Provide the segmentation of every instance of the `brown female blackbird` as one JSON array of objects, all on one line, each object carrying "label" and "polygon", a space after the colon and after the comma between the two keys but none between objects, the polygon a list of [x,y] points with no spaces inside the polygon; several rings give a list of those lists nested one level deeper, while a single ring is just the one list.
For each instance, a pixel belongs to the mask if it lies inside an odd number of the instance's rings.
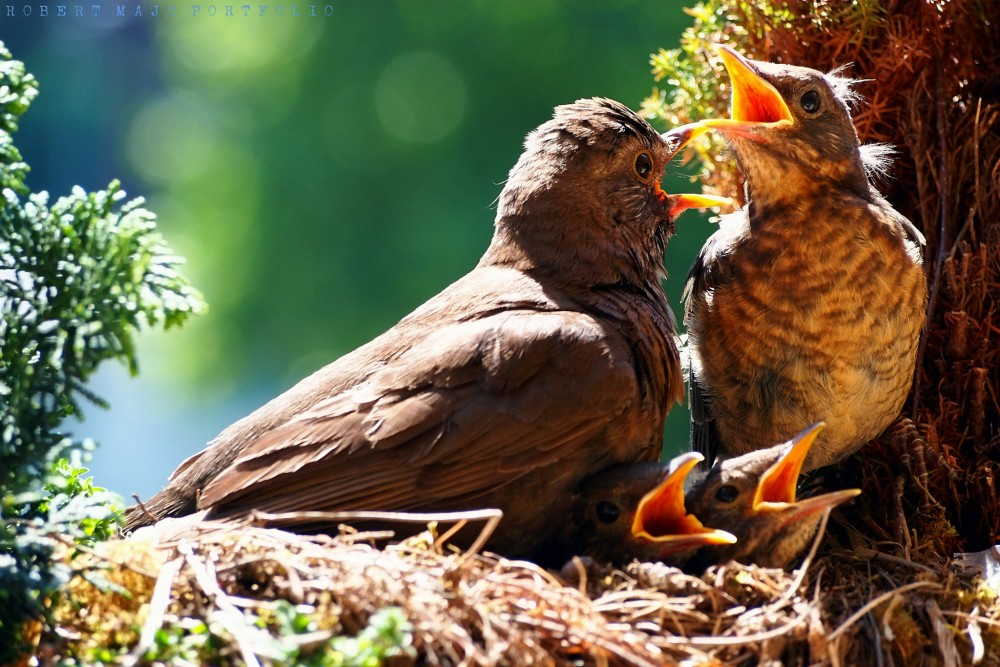
[{"label": "brown female blackbird", "polygon": [[811,426],[788,442],[725,460],[718,461],[703,479],[695,483],[684,499],[686,508],[709,525],[717,526],[732,533],[738,539],[732,544],[704,546],[689,559],[689,569],[701,570],[710,565],[735,560],[767,567],[783,567],[802,552],[815,532],[823,513],[860,493],[858,489],[840,490],[796,501],[796,488],[800,471],[824,424],[820,423]]},{"label": "brown female blackbird", "polygon": [[898,415],[911,385],[928,290],[922,266],[923,237],[908,220],[896,212],[870,185],[862,150],[848,110],[849,82],[808,68],[747,60],[728,47],[719,48],[732,82],[732,118],[703,121],[702,127],[720,130],[730,144],[746,180],[746,207],[724,218],[695,260],[686,285],[686,324],[689,332],[692,445],[712,460],[717,455],[736,456],[788,438],[813,422],[829,423],[805,462],[806,471],[838,461],[881,433]]},{"label": "brown female blackbird", "polygon": [[569,525],[572,533],[566,541],[576,554],[588,556],[598,561],[621,565],[633,559],[662,562],[680,567],[702,546],[734,543],[737,539],[729,532],[705,527],[694,514],[685,511],[684,485],[689,472],[703,457],[697,453],[690,452],[674,458],[669,464],[654,462],[621,465],[598,473],[583,483],[576,498]]},{"label": "brown female blackbird", "polygon": [[490,546],[504,554],[527,555],[568,516],[572,492],[587,475],[619,463],[654,459],[659,455],[664,416],[683,391],[672,315],[660,284],[664,249],[681,209],[716,204],[718,200],[664,194],[659,185],[664,169],[690,135],[685,127],[663,137],[623,104],[607,99],[588,99],[556,108],[553,118],[529,134],[499,198],[493,240],[477,267],[379,337],[320,370],[221,433],[206,449],[183,462],[162,491],[126,517],[129,529],[158,518],[208,510],[209,518],[236,515],[256,509],[270,512],[341,510],[445,511],[496,507],[506,514]]}]

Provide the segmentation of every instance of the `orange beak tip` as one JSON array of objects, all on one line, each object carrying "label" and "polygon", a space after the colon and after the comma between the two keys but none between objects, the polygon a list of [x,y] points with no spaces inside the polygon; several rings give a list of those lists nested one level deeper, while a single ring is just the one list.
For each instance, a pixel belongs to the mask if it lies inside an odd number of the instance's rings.
[{"label": "orange beak tip", "polygon": [[672,543],[682,548],[686,547],[695,548],[707,545],[723,545],[734,544],[738,541],[736,536],[726,531],[718,529],[706,529],[704,532],[655,536],[644,531],[634,534],[634,537],[653,543],[662,544],[668,544]]},{"label": "orange beak tip", "polygon": [[704,456],[698,452],[687,452],[673,458],[669,464],[669,476],[681,471],[689,471],[698,463],[704,460]]},{"label": "orange beak tip", "polygon": [[819,433],[825,428],[825,422],[816,422],[792,438],[792,446],[783,456],[762,475],[756,489],[753,506],[756,510],[766,506],[775,509],[795,502],[797,481],[804,462]]},{"label": "orange beak tip", "polygon": [[705,533],[707,544],[718,545],[736,544],[738,540],[736,536],[726,531],[714,529],[712,533]]},{"label": "orange beak tip", "polygon": [[702,194],[679,194],[675,196],[675,207],[680,206],[684,209],[691,208],[710,208],[726,206],[732,206],[734,202],[732,198],[721,196]]},{"label": "orange beak tip", "polygon": [[725,61],[731,59],[739,62],[745,65],[749,65],[748,60],[741,54],[733,48],[726,44],[721,43],[712,44],[712,47],[719,56]]},{"label": "orange beak tip", "polygon": [[724,134],[742,134],[758,129],[769,129],[792,125],[795,119],[783,97],[773,85],[763,77],[757,67],[749,60],[727,45],[718,44],[713,46],[721,58],[731,80],[731,118],[728,122],[718,119],[708,122],[705,127],[717,129]]},{"label": "orange beak tip", "polygon": [[683,211],[694,208],[698,209],[719,207],[722,206],[734,206],[732,198],[711,195],[697,194],[679,194],[671,196],[671,207],[668,214],[671,219],[678,217]]},{"label": "orange beak tip", "polygon": [[679,151],[688,143],[697,137],[707,133],[712,129],[710,126],[705,125],[705,121],[699,121],[679,126],[667,132],[661,134],[662,139],[667,143],[672,154],[676,154]]},{"label": "orange beak tip", "polygon": [[702,135],[710,130],[716,130],[724,134],[738,134],[762,127],[777,128],[790,127],[795,123],[787,118],[782,118],[769,122],[750,121],[731,118],[711,118],[699,122],[702,129]]},{"label": "orange beak tip", "polygon": [[846,490],[835,491],[804,499],[794,504],[796,510],[795,515],[805,515],[812,514],[834,508],[855,497],[861,494],[861,489],[844,489]]}]

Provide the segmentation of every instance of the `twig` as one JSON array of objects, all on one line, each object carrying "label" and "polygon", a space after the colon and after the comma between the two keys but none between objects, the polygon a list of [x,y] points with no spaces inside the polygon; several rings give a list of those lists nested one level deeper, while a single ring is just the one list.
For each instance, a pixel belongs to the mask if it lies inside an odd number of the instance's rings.
[{"label": "twig", "polygon": [[113,558],[95,549],[79,543],[73,539],[65,535],[57,533],[51,533],[49,537],[74,550],[88,555],[97,560],[100,560],[120,568],[125,569],[150,579],[157,579],[158,575],[136,566],[130,562]]},{"label": "twig", "polygon": [[131,495],[136,504],[136,505],[145,517],[151,521],[151,523],[155,523],[159,521],[159,517],[157,517],[150,512],[148,510],[145,505],[141,500],[138,494],[133,493]]},{"label": "twig", "polygon": [[918,417],[920,378],[920,370],[923,366],[923,360],[926,349],[927,335],[939,296],[941,280],[944,264],[947,254],[945,250],[947,234],[947,206],[949,195],[949,180],[946,112],[945,108],[942,59],[936,58],[935,63],[934,103],[940,154],[939,159],[939,235],[935,258],[934,275],[928,299],[924,325],[917,351],[916,366],[912,388],[913,404],[911,417],[915,422]]},{"label": "twig", "polygon": [[156,581],[149,605],[149,612],[140,634],[139,641],[130,653],[122,659],[122,664],[128,667],[135,665],[154,644],[156,632],[162,627],[165,614],[170,604],[173,584],[182,567],[182,558],[178,557],[164,564]]},{"label": "twig", "polygon": [[952,616],[990,625],[1000,628],[1000,621],[988,618],[974,613],[952,610],[941,610],[941,614],[948,616]]},{"label": "twig", "polygon": [[938,582],[919,581],[907,584],[887,592],[869,601],[853,614],[837,628],[827,636],[828,641],[833,641],[872,609],[891,597],[914,589],[926,587],[943,588]]},{"label": "twig", "polygon": [[854,552],[850,555],[872,561],[883,561],[912,568],[918,570],[932,574],[936,574],[939,572],[932,568],[908,559],[881,552],[873,549],[869,549],[861,547],[854,550]]},{"label": "twig", "polygon": [[229,596],[219,587],[216,576],[207,569],[212,566],[211,561],[201,561],[196,558],[188,542],[179,551],[184,554],[184,558],[194,575],[196,580],[204,593],[213,600],[220,612],[220,621],[235,639],[244,663],[250,667],[259,667],[260,663],[252,649],[247,645],[250,638],[246,637],[246,628],[243,615],[235,605],[230,601]]},{"label": "twig", "polygon": [[767,631],[735,637],[662,637],[657,640],[670,645],[688,645],[702,647],[728,647],[739,646],[763,641],[784,635],[807,620],[808,613],[800,615],[777,627]]},{"label": "twig", "polygon": [[771,606],[779,607],[784,605],[799,589],[812,562],[817,552],[825,533],[832,508],[827,508],[823,514],[818,528],[817,533],[810,550],[804,559],[800,567],[796,571],[794,579],[785,592]]}]

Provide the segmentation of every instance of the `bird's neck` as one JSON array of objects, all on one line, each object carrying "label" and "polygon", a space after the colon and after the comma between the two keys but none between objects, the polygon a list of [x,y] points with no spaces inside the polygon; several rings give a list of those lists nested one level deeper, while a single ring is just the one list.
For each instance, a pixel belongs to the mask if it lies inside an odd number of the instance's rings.
[{"label": "bird's neck", "polygon": [[[561,212],[562,224],[548,225],[536,215],[510,215],[498,218],[492,242],[480,261],[479,266],[500,266],[514,269],[537,276],[544,276],[558,284],[572,285],[577,291],[610,286],[622,286],[625,290],[646,292],[652,290],[661,293],[660,281],[664,274],[662,262],[668,230],[664,229],[655,238],[637,239],[628,243],[608,239],[604,230],[580,214]],[[578,222],[574,225],[565,222],[575,218]]]},{"label": "bird's neck", "polygon": [[547,228],[539,225],[531,227],[532,220],[516,221],[498,219],[493,241],[478,267],[492,266],[513,269],[528,276],[540,285],[551,298],[568,297],[574,305],[569,307],[613,322],[629,343],[641,395],[649,414],[660,420],[657,432],[662,429],[662,419],[667,407],[684,397],[675,339],[675,320],[660,282],[662,274],[663,242],[656,240],[642,244],[609,244],[607,239],[587,238],[584,226],[565,225],[561,234],[545,233]]},{"label": "bird's neck", "polygon": [[871,202],[876,195],[863,172],[858,176],[854,175],[839,179],[817,178],[816,174],[809,173],[798,170],[785,170],[780,173],[772,174],[752,172],[747,175],[745,186],[745,199],[752,218],[757,214],[765,215],[767,211],[778,209],[784,211],[807,211],[824,202],[829,202],[831,207],[837,207],[839,202],[851,199]]}]

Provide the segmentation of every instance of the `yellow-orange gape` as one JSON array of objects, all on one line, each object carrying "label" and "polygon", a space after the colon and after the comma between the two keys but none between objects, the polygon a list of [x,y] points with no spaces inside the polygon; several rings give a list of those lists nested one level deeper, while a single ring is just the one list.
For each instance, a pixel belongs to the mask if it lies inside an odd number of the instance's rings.
[{"label": "yellow-orange gape", "polygon": [[688,479],[689,472],[703,457],[697,452],[682,454],[667,464],[650,463],[623,465],[597,474],[583,483],[575,503],[571,521],[573,540],[571,550],[604,562],[622,564],[634,559],[660,562],[698,572],[712,565],[735,560],[767,567],[784,567],[798,557],[814,536],[824,512],[860,494],[860,489],[847,489],[798,498],[797,485],[801,468],[824,425],[814,424],[790,440],[715,463],[709,471]]}]

